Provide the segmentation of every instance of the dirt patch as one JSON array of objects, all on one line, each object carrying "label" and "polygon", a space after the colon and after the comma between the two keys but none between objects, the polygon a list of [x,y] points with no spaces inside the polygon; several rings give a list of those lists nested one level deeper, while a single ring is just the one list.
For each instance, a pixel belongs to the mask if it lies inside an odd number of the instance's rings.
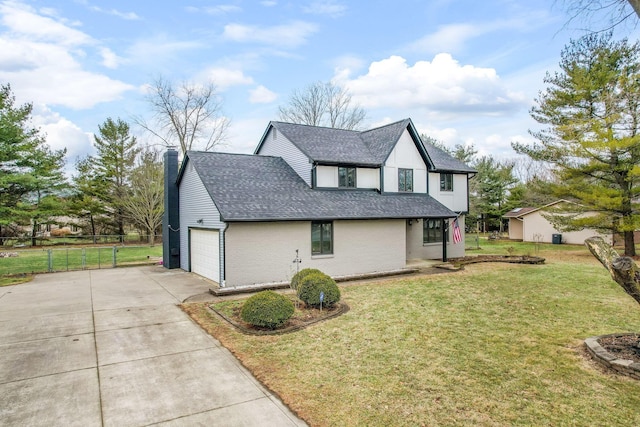
[{"label": "dirt patch", "polygon": [[246,334],[255,335],[275,335],[293,332],[299,330],[316,323],[333,318],[345,313],[349,310],[349,306],[344,303],[339,302],[329,309],[325,308],[322,310],[311,307],[306,307],[303,302],[298,302],[298,306],[293,315],[283,327],[274,330],[258,327],[247,323],[243,321],[240,315],[242,305],[224,311],[216,309],[214,304],[206,306],[209,310],[228,322],[238,330]]},{"label": "dirt patch", "polygon": [[451,263],[461,266],[469,264],[487,262],[501,262],[523,264],[542,264],[545,262],[545,258],[525,255],[479,255],[477,256],[469,256],[452,259]]},{"label": "dirt patch", "polygon": [[636,363],[640,363],[640,335],[628,334],[629,335],[607,336],[598,338],[598,343],[608,352],[619,359],[630,360]]}]

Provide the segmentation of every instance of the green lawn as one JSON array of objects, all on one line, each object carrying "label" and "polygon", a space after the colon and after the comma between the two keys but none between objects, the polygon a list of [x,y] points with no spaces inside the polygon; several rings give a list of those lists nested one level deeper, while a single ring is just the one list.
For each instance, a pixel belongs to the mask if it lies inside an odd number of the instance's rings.
[{"label": "green lawn", "polygon": [[[56,249],[47,248],[41,249],[29,249],[19,250],[13,249],[1,250],[5,252],[17,253],[18,257],[0,258],[0,275],[27,273],[40,273],[49,271],[49,251],[51,251],[52,271],[62,271],[101,268],[111,268],[114,264],[114,246],[107,247],[72,247]],[[116,266],[139,263],[152,262],[162,255],[162,245],[154,246],[115,246],[115,262]]]},{"label": "green lawn", "polygon": [[[341,285],[343,299],[352,309],[339,317],[291,334],[264,337],[243,335],[209,314],[200,306],[192,305],[190,309],[207,319],[204,326],[244,362],[252,372],[313,426],[501,426],[524,425],[621,426],[640,425],[640,382],[603,372],[583,355],[583,340],[590,336],[615,332],[640,331],[640,306],[609,278],[608,273],[582,246],[546,245],[538,252],[548,260],[545,265],[477,264],[466,266],[465,271],[413,278],[401,278],[356,285]],[[526,244],[511,243],[504,247],[500,243],[483,245],[482,253],[501,253],[514,245],[515,254],[525,254],[529,249]]]}]

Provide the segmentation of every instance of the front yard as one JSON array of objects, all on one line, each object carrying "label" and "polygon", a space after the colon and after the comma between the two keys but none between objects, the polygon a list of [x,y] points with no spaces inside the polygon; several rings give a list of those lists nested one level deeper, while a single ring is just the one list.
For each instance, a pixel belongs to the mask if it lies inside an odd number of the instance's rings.
[{"label": "front yard", "polygon": [[[604,372],[584,356],[583,341],[586,337],[617,332],[640,332],[640,306],[609,278],[608,273],[584,248],[561,245],[543,245],[535,255],[547,257],[545,265],[517,265],[493,263],[469,265],[464,271],[413,278],[400,278],[355,285],[341,285],[343,300],[352,308],[346,314],[290,334],[271,336],[243,335],[206,311],[203,304],[189,304],[184,308],[200,317],[203,326],[227,347],[265,384],[312,426],[355,426],[544,425],[619,426],[640,425],[640,382]],[[515,243],[515,255],[530,250]]]}]

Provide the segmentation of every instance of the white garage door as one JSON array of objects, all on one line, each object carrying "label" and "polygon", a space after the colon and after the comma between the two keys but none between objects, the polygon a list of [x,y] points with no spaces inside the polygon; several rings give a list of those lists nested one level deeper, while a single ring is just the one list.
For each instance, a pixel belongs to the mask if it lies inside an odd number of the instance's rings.
[{"label": "white garage door", "polygon": [[190,229],[190,251],[191,271],[204,277],[219,283],[219,230],[204,230]]}]

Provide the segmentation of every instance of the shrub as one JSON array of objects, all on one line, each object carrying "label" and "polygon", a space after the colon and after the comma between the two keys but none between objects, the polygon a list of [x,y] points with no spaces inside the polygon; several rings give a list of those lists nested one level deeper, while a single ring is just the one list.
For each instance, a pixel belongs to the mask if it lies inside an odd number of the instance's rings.
[{"label": "shrub", "polygon": [[285,324],[294,312],[294,306],[290,299],[285,296],[273,291],[262,291],[249,298],[243,305],[241,311],[241,317],[245,322],[258,327],[262,327],[270,329],[275,329]]},{"label": "shrub", "polygon": [[307,275],[300,280],[298,291],[298,297],[308,305],[314,307],[320,307],[320,293],[324,291],[324,299],[322,303],[323,307],[330,307],[340,300],[340,291],[336,283],[332,278],[321,272],[315,272]]},{"label": "shrub", "polygon": [[295,274],[291,280],[291,282],[290,287],[295,290],[297,291],[301,280],[305,277],[310,274],[318,273],[323,274],[320,270],[311,268],[304,268]]}]

